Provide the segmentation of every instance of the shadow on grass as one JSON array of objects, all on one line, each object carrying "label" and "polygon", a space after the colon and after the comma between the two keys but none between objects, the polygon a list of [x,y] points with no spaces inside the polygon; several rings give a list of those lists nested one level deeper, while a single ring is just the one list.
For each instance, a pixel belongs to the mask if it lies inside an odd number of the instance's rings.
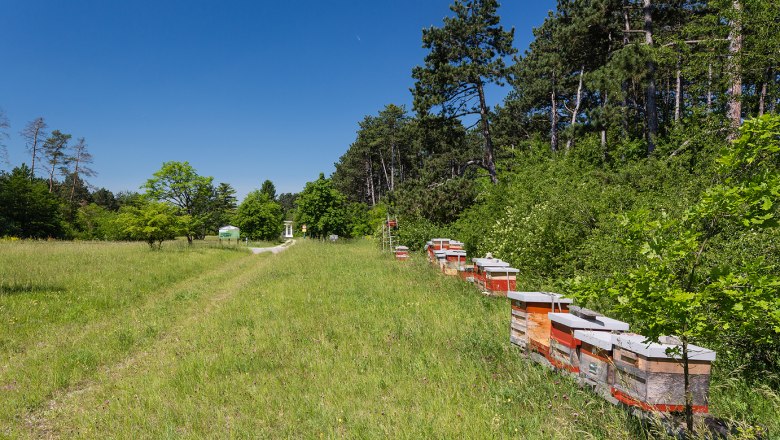
[{"label": "shadow on grass", "polygon": [[0,296],[5,295],[11,296],[12,295],[38,293],[62,293],[67,290],[62,286],[57,285],[28,283],[23,284],[19,283],[20,284],[0,284]]}]

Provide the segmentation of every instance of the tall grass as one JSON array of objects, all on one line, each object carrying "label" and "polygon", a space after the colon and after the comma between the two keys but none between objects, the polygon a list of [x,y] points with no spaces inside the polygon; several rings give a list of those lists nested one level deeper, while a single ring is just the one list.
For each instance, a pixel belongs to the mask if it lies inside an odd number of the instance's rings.
[{"label": "tall grass", "polygon": [[[74,314],[60,323],[79,335],[72,338],[67,332],[39,332],[31,327],[23,344],[30,352],[0,372],[0,388],[27,378],[27,384],[0,394],[3,432],[10,436],[93,437],[280,438],[354,437],[361,438],[643,438],[638,422],[623,411],[575,385],[572,380],[546,370],[520,357],[508,342],[509,307],[505,299],[485,298],[458,280],[442,276],[421,261],[396,262],[365,240],[343,245],[306,240],[278,255],[252,256],[210,249],[173,255],[124,245],[106,245],[102,252],[124,259],[124,267],[91,273],[94,284],[124,283],[114,272],[138,273],[138,266],[147,267],[148,275],[127,284],[142,286],[140,299],[105,309],[112,316],[102,319],[103,310],[82,324]],[[3,319],[26,320],[36,294],[21,292],[1,297],[28,304],[10,313],[3,307]],[[49,283],[62,283],[67,294],[111,302],[113,288],[87,294],[88,288],[71,293],[68,282],[53,276]],[[79,373],[62,382],[48,380],[54,370],[42,359],[57,359]],[[189,272],[158,287],[149,278],[162,277],[167,264],[188,266]],[[26,388],[39,382],[47,386]]]}]

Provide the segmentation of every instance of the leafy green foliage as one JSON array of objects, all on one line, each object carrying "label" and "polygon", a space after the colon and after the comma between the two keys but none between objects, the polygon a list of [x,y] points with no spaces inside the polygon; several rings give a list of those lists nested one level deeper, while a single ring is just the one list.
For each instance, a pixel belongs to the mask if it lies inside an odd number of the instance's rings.
[{"label": "leafy green foliage", "polygon": [[303,225],[307,225],[307,231],[311,236],[322,238],[332,234],[347,236],[350,231],[346,197],[334,188],[331,179],[326,179],[322,173],[316,181],[308,182],[302,192],[298,195],[295,219],[298,229]]},{"label": "leafy green foliage", "polygon": [[184,232],[190,244],[194,238],[203,238],[209,231],[213,232],[217,226],[214,222],[212,207],[215,199],[215,190],[212,184],[213,178],[198,175],[195,169],[187,162],[170,161],[163,163],[162,167],[141,187],[146,190],[146,195],[152,199],[169,203],[178,208],[181,214],[187,218],[187,222]]},{"label": "leafy green foliage", "polygon": [[30,169],[25,165],[13,169],[10,173],[0,172],[0,236],[11,236],[23,238],[61,238],[64,233],[60,212],[60,204],[56,195],[50,193],[46,183],[39,179],[30,179]]},{"label": "leafy green foliage", "polygon": [[277,196],[276,191],[275,185],[271,181],[266,179],[262,184],[259,191],[267,195],[269,200],[275,201]]},{"label": "leafy green foliage", "polygon": [[234,217],[235,225],[239,227],[242,234],[252,240],[276,240],[280,237],[283,227],[283,214],[281,206],[260,189],[249,193],[239,206]]},{"label": "leafy green foliage", "polygon": [[130,239],[146,242],[152,249],[161,247],[163,241],[173,239],[179,234],[186,230],[189,220],[188,216],[180,216],[175,208],[167,203],[149,201],[139,207],[129,206],[123,208],[116,220],[117,224],[122,232]]}]

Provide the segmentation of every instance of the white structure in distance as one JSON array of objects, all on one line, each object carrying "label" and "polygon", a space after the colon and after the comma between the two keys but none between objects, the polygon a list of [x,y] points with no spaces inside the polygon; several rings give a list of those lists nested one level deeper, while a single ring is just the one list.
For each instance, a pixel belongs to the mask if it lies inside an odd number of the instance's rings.
[{"label": "white structure in distance", "polygon": [[286,238],[292,238],[293,236],[293,222],[291,221],[284,221],[284,232],[283,237]]}]

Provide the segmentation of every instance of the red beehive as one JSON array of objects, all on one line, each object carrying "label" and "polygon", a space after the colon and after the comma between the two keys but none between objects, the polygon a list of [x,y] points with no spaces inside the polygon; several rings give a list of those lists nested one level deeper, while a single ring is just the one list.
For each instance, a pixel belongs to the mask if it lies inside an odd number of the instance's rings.
[{"label": "red beehive", "polygon": [[473,266],[469,265],[467,265],[459,268],[458,270],[460,278],[468,282],[472,282],[474,281],[473,276]]},{"label": "red beehive", "polygon": [[507,267],[491,267],[483,267],[484,279],[484,290],[492,295],[502,296],[506,296],[507,292],[514,290],[516,287],[516,277],[519,270],[515,268]]},{"label": "red beehive", "polygon": [[575,330],[590,330],[610,332],[623,332],[628,331],[629,327],[627,323],[602,316],[597,316],[591,313],[587,314],[586,317],[574,315],[582,309],[570,307],[569,313],[549,313],[548,316],[551,322],[549,351],[547,357],[548,361],[556,368],[573,373],[579,373],[579,359],[578,352],[579,342],[574,336]]},{"label": "red beehive", "polygon": [[395,258],[398,260],[407,260],[409,257],[408,247],[404,246],[397,246],[395,249]]},{"label": "red beehive", "polygon": [[448,245],[448,249],[451,250],[463,250],[464,248],[464,243],[458,241],[452,240],[451,240]]},{"label": "red beehive", "polygon": [[429,240],[426,244],[424,248],[427,254],[428,260],[430,262],[434,261],[434,257],[433,250],[434,252],[433,246],[433,242]]},{"label": "red beehive", "polygon": [[435,257],[432,263],[438,267],[439,269],[443,271],[445,266],[446,266],[446,254],[447,250],[441,249],[443,250],[435,250],[434,253],[434,257]]},{"label": "red beehive", "polygon": [[524,350],[530,350],[546,354],[549,350],[549,339],[551,324],[547,313],[555,311],[566,313],[570,305],[573,301],[558,294],[545,292],[518,292],[510,291],[507,295],[511,301],[510,341]]},{"label": "red beehive", "polygon": [[509,263],[503,261],[499,259],[491,258],[472,258],[473,268],[474,266],[473,275],[474,281],[480,289],[484,289],[485,285],[486,275],[484,269],[487,267],[509,267]]},{"label": "red beehive", "polygon": [[446,250],[448,247],[451,240],[448,238],[433,238],[432,241],[433,249],[436,250]]},{"label": "red beehive", "polygon": [[457,275],[459,268],[465,265],[466,259],[466,252],[461,250],[445,250],[445,258],[446,262],[443,269],[446,275]]}]

